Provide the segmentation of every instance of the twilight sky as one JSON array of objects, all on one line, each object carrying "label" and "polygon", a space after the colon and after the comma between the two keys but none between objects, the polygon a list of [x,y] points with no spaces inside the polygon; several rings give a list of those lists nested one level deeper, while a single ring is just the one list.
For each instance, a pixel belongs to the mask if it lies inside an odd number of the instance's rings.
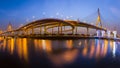
[{"label": "twilight sky", "polygon": [[104,25],[110,28],[108,29],[113,29],[115,26],[118,29],[120,25],[120,0],[0,0],[0,28],[5,29],[6,25],[10,22],[12,23],[14,27],[17,27],[22,24],[26,24],[31,21],[43,18],[47,18],[51,17],[56,18],[56,17],[62,19],[67,19],[65,18],[76,20],[79,18],[80,20],[83,19],[91,19],[93,17],[95,20],[95,17],[94,16],[97,15],[97,9],[100,8],[101,15],[102,17],[103,25]]}]

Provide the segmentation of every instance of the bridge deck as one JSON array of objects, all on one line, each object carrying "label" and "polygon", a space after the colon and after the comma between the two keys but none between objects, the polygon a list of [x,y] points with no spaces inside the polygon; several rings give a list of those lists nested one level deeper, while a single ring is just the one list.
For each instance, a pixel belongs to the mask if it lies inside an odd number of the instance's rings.
[{"label": "bridge deck", "polygon": [[108,40],[120,41],[120,38],[116,38],[106,37],[100,37],[88,36],[74,35],[38,35],[34,36],[36,35],[32,36],[33,35],[29,36],[24,36],[26,35],[22,36],[9,36],[12,37],[16,37],[20,38],[18,37],[23,38],[30,38],[43,39],[53,39],[57,40],[70,39],[95,39]]}]

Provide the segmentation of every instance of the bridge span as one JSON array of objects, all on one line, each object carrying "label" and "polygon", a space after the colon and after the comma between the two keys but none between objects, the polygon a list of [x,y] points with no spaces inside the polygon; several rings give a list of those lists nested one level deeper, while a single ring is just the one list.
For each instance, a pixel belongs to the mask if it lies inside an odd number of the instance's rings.
[{"label": "bridge span", "polygon": [[4,32],[0,34],[0,36],[30,36],[34,35],[32,36],[37,35],[39,36],[44,35],[65,35],[63,34],[69,35],[73,35],[78,34],[78,30],[81,30],[77,27],[81,27],[86,28],[87,33],[83,35],[89,35],[89,29],[103,30],[105,31],[107,30],[103,28],[98,26],[93,25],[83,22],[71,20],[65,20],[50,18],[46,18],[48,19],[42,19],[31,22],[17,29]]},{"label": "bridge span", "polygon": [[[49,18],[41,19],[34,21],[30,22],[27,24],[20,27],[16,29],[12,29],[12,25],[10,24],[8,27],[7,31],[1,32],[0,30],[0,36],[3,37],[25,37],[40,38],[61,38],[59,39],[66,38],[77,38],[75,39],[80,38],[93,38],[108,39],[119,39],[117,34],[117,31],[112,31],[108,30],[105,28],[103,26],[101,21],[99,7],[97,13],[97,18],[96,25],[95,25],[85,22],[77,20],[65,20],[53,18]],[[91,33],[90,29],[94,29],[94,32]],[[80,32],[81,29],[84,33]],[[85,29],[82,29],[83,28]]]},{"label": "bridge span", "polygon": [[[0,36],[5,37],[20,37],[35,38],[51,39],[73,39],[86,38],[90,38],[90,39],[95,38],[104,39],[106,38],[113,39],[111,38],[116,39],[114,38],[109,36],[108,38],[108,32],[110,34],[114,34],[107,31],[108,30],[102,27],[86,23],[86,22],[77,21],[73,20],[65,20],[50,18],[45,18],[47,19],[42,19],[34,21],[31,22],[18,28],[19,29],[14,29],[16,30],[9,29],[9,31],[4,32],[0,34]],[[87,32],[84,34],[83,34],[78,31],[83,29],[80,28],[79,27],[85,28],[85,30],[82,30]],[[91,34],[89,33],[89,29],[94,29],[96,30],[95,33]],[[99,36],[99,34],[102,34],[102,36]],[[102,31],[103,32],[98,32],[98,31]],[[103,33],[104,31],[104,35]]]}]

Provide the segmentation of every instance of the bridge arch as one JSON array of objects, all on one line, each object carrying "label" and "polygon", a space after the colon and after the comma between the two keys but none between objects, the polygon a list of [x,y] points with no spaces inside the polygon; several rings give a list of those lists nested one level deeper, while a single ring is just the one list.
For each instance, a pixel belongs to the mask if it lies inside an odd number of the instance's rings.
[{"label": "bridge arch", "polygon": [[[79,29],[76,27],[83,27],[87,28],[87,34],[89,34],[88,28],[90,28],[98,30],[102,30],[106,31],[106,29],[102,28],[101,27],[90,24],[84,22],[71,20],[65,20],[50,18],[46,18],[48,19],[42,19],[31,22],[17,29],[11,31],[7,31],[1,34],[2,35],[8,35],[9,36],[14,35],[18,36],[16,35],[23,36],[28,36],[32,35],[33,37],[34,34],[38,36],[38,35],[42,35],[49,34],[47,35],[54,34],[79,34],[81,33],[77,33],[77,29]],[[68,29],[64,27],[70,27]],[[40,30],[35,30],[38,29]],[[39,32],[36,32],[37,31]]]},{"label": "bridge arch", "polygon": [[[48,32],[49,29],[53,30],[53,28],[55,29],[56,28],[59,30],[55,31],[54,32],[54,33],[57,32],[58,34],[62,34],[62,32],[67,31],[73,31],[74,29],[74,25],[66,21],[60,19],[56,19],[48,18],[47,19],[43,19],[37,20],[23,26],[18,29],[19,30],[27,31],[28,32],[30,30],[32,30],[32,34],[34,34],[34,28],[40,28],[40,34],[42,30],[43,31],[44,31],[45,34],[49,34],[53,33],[53,31],[52,32]],[[61,29],[64,27],[62,26],[68,26],[71,28],[66,30]]]}]

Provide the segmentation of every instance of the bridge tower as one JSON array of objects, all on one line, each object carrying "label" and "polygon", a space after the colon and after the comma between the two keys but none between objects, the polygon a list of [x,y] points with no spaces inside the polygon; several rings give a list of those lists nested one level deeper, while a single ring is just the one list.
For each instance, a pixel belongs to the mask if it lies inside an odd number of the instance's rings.
[{"label": "bridge tower", "polygon": [[[100,13],[99,7],[97,13],[98,14],[96,24],[96,26],[100,26],[102,28],[101,18]],[[102,36],[103,37],[105,33],[105,31],[97,30],[97,35],[98,37]]]},{"label": "bridge tower", "polygon": [[12,31],[13,30],[12,25],[9,21],[9,23],[7,27],[7,31]]},{"label": "bridge tower", "polygon": [[102,26],[100,13],[99,7],[97,13],[98,14],[97,19],[96,26],[99,26],[99,24],[101,28]]}]

